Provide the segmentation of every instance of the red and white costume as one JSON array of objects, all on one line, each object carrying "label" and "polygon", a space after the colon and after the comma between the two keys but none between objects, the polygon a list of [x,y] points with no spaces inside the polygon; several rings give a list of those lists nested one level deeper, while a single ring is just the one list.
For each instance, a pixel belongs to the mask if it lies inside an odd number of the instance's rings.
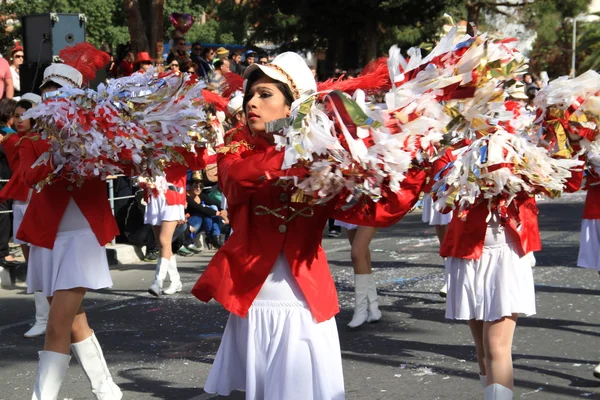
[{"label": "red and white costume", "polygon": [[415,169],[409,171],[401,192],[396,194],[382,189],[383,197],[377,204],[365,199],[349,210],[341,211],[346,192],[336,200],[320,205],[294,201],[294,186],[276,178],[285,175],[294,175],[294,170],[281,171],[284,154],[260,137],[254,137],[245,129],[237,132],[220,151],[218,162],[219,183],[227,199],[230,219],[234,233],[212,259],[191,292],[198,298],[206,302],[214,298],[231,312],[217,356],[204,390],[210,393],[228,394],[233,390],[246,390],[246,399],[344,399],[344,392],[340,348],[334,316],[339,312],[336,290],[321,243],[323,229],[329,217],[361,225],[388,226],[396,222],[409,211],[417,200],[425,177],[425,172]]},{"label": "red and white costume", "polygon": [[447,301],[446,319],[494,321],[516,313],[531,315],[536,314],[535,295],[531,257],[527,254],[542,249],[537,220],[538,211],[534,198],[522,193],[507,208],[508,221],[502,222],[497,211],[489,209],[486,201],[471,208],[464,222],[455,212],[441,247],[440,256],[447,257],[446,264]]},{"label": "red and white costume", "polygon": [[[112,240],[119,230],[111,211],[107,196],[106,183],[99,179],[89,179],[81,187],[64,180],[57,180],[47,185],[39,192],[33,193],[26,213],[17,235],[20,240],[31,244],[28,275],[27,280],[28,292],[42,291],[46,296],[52,296],[54,291],[79,287],[98,289],[112,286],[104,245]],[[21,142],[19,149],[20,166],[19,177],[27,187],[32,187],[46,178],[52,171],[52,167],[43,165],[31,168],[40,155],[47,151],[48,143],[41,140],[33,141],[26,137]]]},{"label": "red and white costume", "polygon": [[593,269],[600,271],[600,177],[595,174],[588,174],[586,177],[586,183],[587,193],[584,207],[580,241],[580,246],[577,263],[578,266],[586,268]]},{"label": "red and white costume", "polygon": [[16,236],[24,216],[32,191],[22,180],[19,174],[20,166],[20,161],[18,151],[18,142],[27,134],[16,133],[12,133],[5,136],[2,141],[2,145],[4,148],[9,166],[13,174],[8,183],[4,186],[0,192],[0,200],[13,199],[12,207],[13,211],[13,229],[14,243],[19,244],[26,244],[20,240]]},{"label": "red and white costume", "polygon": [[146,197],[147,203],[146,211],[144,219],[146,224],[150,224],[156,226],[160,226],[163,221],[185,221],[186,183],[186,177],[188,169],[197,170],[205,168],[206,164],[205,156],[206,152],[206,148],[198,148],[196,153],[192,153],[182,149],[180,152],[188,165],[172,163],[165,170],[165,176],[155,178],[154,187],[148,188]]}]

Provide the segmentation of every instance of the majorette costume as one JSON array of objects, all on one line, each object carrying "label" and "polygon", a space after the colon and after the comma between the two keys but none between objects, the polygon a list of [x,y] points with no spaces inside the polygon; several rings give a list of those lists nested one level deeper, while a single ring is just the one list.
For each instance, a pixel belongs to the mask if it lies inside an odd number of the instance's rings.
[{"label": "majorette costume", "polygon": [[[13,242],[22,245],[28,245],[17,238],[17,234],[24,216],[33,190],[25,184],[20,177],[20,160],[18,152],[18,146],[20,141],[27,133],[17,132],[4,137],[2,141],[3,146],[8,159],[9,166],[14,173],[8,183],[4,186],[0,192],[0,199],[4,200],[7,198],[13,199],[12,207],[13,213]],[[34,292],[35,308],[35,323],[23,336],[30,338],[39,336],[45,333],[48,319],[49,307],[48,301],[42,292]],[[33,107],[41,101],[41,97],[32,93],[24,93],[19,102],[28,101]]]},{"label": "majorette costume", "polygon": [[[90,179],[81,186],[77,186],[65,180],[57,179],[41,191],[33,194],[19,230],[16,235],[20,240],[31,244],[28,267],[27,282],[28,292],[40,291],[46,296],[53,296],[55,291],[76,288],[97,289],[112,286],[104,245],[119,232],[108,202],[105,183],[99,179]],[[92,333],[87,339],[71,344],[71,349],[86,373],[96,398],[120,400],[122,396],[120,389],[113,381],[96,336]],[[71,357],[67,354],[50,351],[40,351],[38,369],[32,399],[37,400],[57,397]],[[35,139],[29,135],[22,138],[18,151],[20,162],[18,179],[28,187],[34,187],[53,173],[53,165],[36,165],[37,161],[49,148],[48,142],[39,138]],[[80,86],[83,79],[82,74],[69,65],[54,64],[45,69],[42,86],[49,82]]]},{"label": "majorette costume", "polygon": [[486,202],[482,202],[470,210],[465,220],[458,217],[460,211],[456,210],[441,248],[440,255],[446,258],[446,282],[448,286],[447,297],[446,318],[452,319],[494,321],[516,313],[531,315],[535,314],[535,298],[532,266],[527,254],[542,249],[537,222],[537,209],[534,199],[525,194],[520,194],[507,209],[509,221],[501,222],[498,213],[493,207],[491,212]]},{"label": "majorette costume", "polygon": [[[160,176],[155,178],[152,186],[146,188],[146,197],[147,205],[144,219],[146,224],[150,224],[154,226],[160,226],[163,221],[185,221],[186,179],[188,169],[197,170],[204,169],[206,165],[205,154],[205,149],[199,149],[197,153],[192,153],[182,149],[179,151],[187,165],[176,163],[172,163],[165,168],[165,177]],[[169,260],[162,257],[158,259],[155,275],[155,279],[149,291],[152,295],[159,296],[163,293],[173,294],[182,290],[182,285],[178,271],[175,254]],[[163,291],[162,288],[168,272],[171,282],[170,287]]]},{"label": "majorette costume", "polygon": [[583,267],[600,271],[600,205],[598,201],[600,197],[600,137],[599,133],[600,105],[600,75],[593,71],[588,71],[573,79],[562,77],[553,81],[536,96],[535,102],[538,107],[538,119],[542,120],[541,139],[553,152],[559,158],[579,158],[586,166],[574,172],[565,191],[572,192],[580,190],[585,170],[585,183],[584,188],[587,192],[584,208],[577,265]]},{"label": "majorette costume", "polygon": [[[44,83],[53,82],[63,87],[49,94],[43,103],[27,111],[23,117],[35,119],[39,135],[24,138],[20,149],[22,181],[36,189],[18,234],[19,238],[32,244],[30,262],[34,267],[28,274],[28,290],[42,290],[50,296],[56,290],[81,287],[94,289],[111,285],[104,246],[118,233],[117,226],[108,203],[105,179],[109,176],[124,173],[131,176],[163,177],[165,164],[183,162],[179,149],[195,152],[196,143],[190,134],[207,117],[200,108],[203,85],[186,74],[156,74],[152,71],[116,79],[98,87],[98,91],[78,88],[82,81],[82,74],[68,65],[49,66],[44,73]],[[71,346],[90,381],[95,396],[99,399],[121,399],[121,392],[113,382],[96,338],[92,336]],[[34,390],[34,399],[56,398],[69,363],[70,356],[50,351],[40,352],[38,376]],[[88,82],[92,80],[96,70],[106,65],[109,57],[86,42],[61,51],[61,59],[75,61]],[[208,142],[212,138],[207,135],[202,139]]]},{"label": "majorette costume", "polygon": [[[388,225],[397,221],[412,207],[420,191],[425,173],[417,169],[410,170],[402,188],[397,194],[383,188],[379,202],[361,200],[353,207],[342,211],[347,194],[339,195],[321,204],[307,203],[289,178],[306,175],[306,167],[284,168],[286,153],[245,129],[239,129],[219,151],[218,165],[219,183],[228,202],[228,208],[233,234],[213,258],[191,292],[202,301],[217,300],[231,313],[213,366],[204,388],[206,392],[227,395],[233,390],[246,390],[246,399],[344,399],[344,391],[340,349],[334,316],[339,310],[335,286],[328,267],[325,254],[320,244],[323,228],[331,215],[341,220],[368,225]],[[292,106],[292,112],[315,91],[316,86],[309,68],[296,53],[284,53],[276,58],[271,65],[249,67],[246,76],[259,67],[267,76],[289,85],[297,100]],[[256,235],[255,227],[261,227],[260,233]]]},{"label": "majorette costume", "polygon": [[[26,136],[26,133],[12,133],[4,137],[2,142],[11,171],[14,171],[13,176],[0,192],[0,200],[13,199],[13,235],[16,235],[25,213],[29,199],[31,195],[32,189],[25,185],[19,177],[18,173],[20,166],[20,161],[18,151],[18,145],[22,137]],[[29,101],[33,105],[37,104],[42,99],[38,95],[31,93],[27,93],[22,96],[20,101]],[[13,243],[20,244],[26,244],[15,237]]]},{"label": "majorette costume", "polygon": [[[422,58],[419,49],[410,49],[406,60],[397,48],[392,48],[388,62],[396,88],[393,92],[395,107],[388,124],[406,139],[404,149],[417,148],[431,161],[436,160],[431,148],[438,149],[444,145],[453,147],[454,161],[448,163],[436,177],[440,179],[432,186],[435,210],[443,211],[455,210],[439,254],[446,257],[447,318],[494,321],[516,313],[531,314],[535,312],[534,288],[529,253],[541,248],[534,195],[541,194],[553,197],[564,191],[573,169],[582,164],[576,160],[554,158],[552,153],[537,144],[532,133],[533,119],[530,114],[523,113],[521,105],[511,100],[505,88],[527,69],[524,60],[516,48],[516,39],[491,39],[485,34],[473,36],[459,35],[455,26],[426,57]],[[485,387],[485,399],[513,399],[513,391],[497,382]],[[551,97],[556,104],[565,104],[563,96]]]},{"label": "majorette costume", "polygon": [[579,252],[577,262],[578,266],[595,270],[600,271],[600,178],[595,170],[593,166],[590,167],[586,176],[585,188],[587,192],[585,201],[581,231]]}]

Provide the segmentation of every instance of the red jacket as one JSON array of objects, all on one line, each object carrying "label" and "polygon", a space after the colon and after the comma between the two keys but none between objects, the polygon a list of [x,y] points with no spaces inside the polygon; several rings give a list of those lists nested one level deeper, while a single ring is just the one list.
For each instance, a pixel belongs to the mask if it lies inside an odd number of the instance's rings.
[{"label": "red jacket", "polygon": [[[487,219],[489,211],[487,202],[482,202],[470,210],[465,221],[461,220],[458,216],[458,209],[455,210],[440,250],[440,256],[445,257],[463,258],[476,260],[481,257],[487,228]],[[515,199],[508,208],[509,221],[505,226],[506,231],[511,231],[519,237],[519,253],[522,257],[529,252],[541,250],[541,242],[538,225],[538,211],[534,197],[523,194]]]},{"label": "red jacket", "polygon": [[[39,192],[34,192],[20,228],[17,234],[19,239],[37,246],[52,249],[55,241],[59,225],[71,197],[75,202],[88,222],[100,245],[104,245],[112,240],[114,236],[118,234],[118,228],[110,207],[107,196],[107,187],[106,182],[99,179],[86,180],[81,187],[64,180],[58,180],[47,185]],[[42,153],[47,152],[48,146],[47,142],[42,140],[32,141],[25,137],[19,147],[19,157],[21,161],[20,178],[28,187],[33,187],[48,176],[54,170],[49,166],[42,165],[35,168],[30,168]]]},{"label": "red jacket", "polygon": [[0,202],[10,199],[26,202],[29,192],[29,187],[23,183],[22,179],[20,179],[18,171],[19,171],[20,163],[17,144],[24,134],[11,133],[5,136],[2,142],[7,158],[9,166],[13,174],[10,180],[0,191]]},{"label": "red jacket", "polygon": [[[195,154],[182,149],[178,150],[185,160],[188,165],[172,163],[165,168],[165,177],[168,183],[177,187],[179,191],[169,190],[165,191],[165,198],[168,205],[185,205],[186,201],[186,184],[187,172],[189,169],[194,170],[204,169],[210,157],[206,156],[206,148],[197,148]],[[156,193],[152,192],[148,192],[147,195],[155,195]]]},{"label": "red jacket", "polygon": [[412,170],[402,185],[404,189],[398,195],[385,191],[380,202],[364,201],[351,210],[341,211],[342,202],[338,199],[322,205],[312,205],[294,197],[294,188],[290,181],[277,181],[276,177],[298,175],[298,170],[281,171],[284,154],[261,138],[253,138],[246,130],[227,138],[232,141],[219,149],[218,166],[219,183],[227,200],[230,219],[234,233],[214,256],[191,292],[203,302],[214,298],[232,313],[244,317],[269,274],[279,254],[283,253],[316,321],[321,322],[332,318],[339,310],[336,290],[321,243],[323,229],[329,217],[363,225],[388,226],[400,220],[412,207],[418,198],[426,175],[424,171]]},{"label": "red jacket", "polygon": [[586,184],[587,192],[584,209],[583,215],[583,219],[593,220],[594,219],[600,219],[600,178],[594,175],[588,175],[586,178]]}]

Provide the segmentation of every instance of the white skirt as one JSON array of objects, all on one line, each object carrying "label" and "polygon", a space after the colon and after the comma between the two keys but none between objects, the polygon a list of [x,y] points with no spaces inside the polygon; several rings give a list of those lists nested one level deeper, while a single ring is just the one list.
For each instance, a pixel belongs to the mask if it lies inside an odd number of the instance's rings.
[{"label": "white skirt", "polygon": [[[341,354],[335,317],[319,324],[315,322],[303,298],[296,297],[300,292],[284,257],[280,256],[257,298],[253,303],[245,318],[230,314],[216,358],[204,388],[205,392],[228,395],[234,390],[246,391],[246,400],[341,400],[345,399]],[[259,300],[268,297],[276,298],[273,300]]]},{"label": "white skirt", "polygon": [[56,290],[63,290],[82,287],[94,290],[113,286],[104,246],[100,246],[96,237],[91,228],[77,230],[58,233],[52,250],[36,246],[31,246],[28,265],[27,278],[27,293],[42,291],[46,297],[52,296]]},{"label": "white skirt", "polygon": [[154,226],[160,226],[163,221],[185,221],[185,210],[183,205],[168,205],[164,195],[159,196],[150,196],[145,212],[144,219],[145,224],[150,224]]},{"label": "white skirt", "polygon": [[334,225],[337,226],[344,228],[348,230],[356,230],[358,227],[358,225],[356,225],[340,221],[336,220],[335,219]]},{"label": "white skirt", "polygon": [[436,210],[435,209],[433,200],[429,194],[425,194],[423,197],[423,203],[422,222],[427,223],[432,226],[437,225],[445,225],[449,224],[452,218],[452,213],[443,214]]},{"label": "white skirt", "polygon": [[577,263],[578,266],[586,268],[593,269],[600,271],[600,220],[592,220],[584,219],[582,222],[579,253]]},{"label": "white skirt", "polygon": [[16,235],[19,230],[21,224],[27,208],[28,204],[25,202],[15,200],[12,205],[13,215],[13,243],[21,245],[28,243],[18,239]]},{"label": "white skirt", "polygon": [[447,289],[446,305],[446,319],[495,321],[515,313],[524,314],[528,316],[536,314],[535,295],[531,255],[519,257],[514,243],[507,243],[502,232],[501,238],[488,238],[490,229],[486,235],[486,244],[479,260],[473,260],[458,258],[448,257],[445,265]]}]

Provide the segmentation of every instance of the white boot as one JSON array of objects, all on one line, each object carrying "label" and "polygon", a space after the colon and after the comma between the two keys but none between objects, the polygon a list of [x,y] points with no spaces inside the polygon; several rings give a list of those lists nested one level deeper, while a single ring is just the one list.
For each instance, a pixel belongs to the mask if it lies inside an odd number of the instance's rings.
[{"label": "white boot", "polygon": [[367,320],[369,323],[373,323],[377,322],[381,319],[382,315],[381,311],[379,309],[377,290],[376,284],[374,280],[373,274],[363,275],[368,277],[367,297],[368,305],[368,316]]},{"label": "white boot", "polygon": [[355,274],[355,304],[353,317],[351,321],[347,326],[350,328],[357,328],[367,321],[369,312],[369,305],[367,295],[369,286],[369,282],[372,278],[372,274]]},{"label": "white boot", "polygon": [[151,294],[157,297],[161,297],[163,282],[167,275],[170,263],[168,259],[163,258],[159,258],[156,269],[155,274],[155,279],[152,284],[148,291]]},{"label": "white boot", "polygon": [[0,267],[0,287],[8,289],[13,287],[12,281],[9,270],[3,267]]},{"label": "white boot", "polygon": [[35,318],[36,319],[35,323],[24,335],[25,338],[32,338],[43,335],[45,334],[50,306],[47,299],[42,292],[34,292],[35,307],[36,311]]},{"label": "white boot", "polygon": [[182,291],[182,285],[179,273],[177,267],[176,257],[173,255],[169,262],[169,266],[168,270],[171,283],[170,284],[169,288],[168,288],[162,292],[166,295],[171,295]]},{"label": "white boot", "polygon": [[440,297],[445,298],[447,297],[447,283],[444,283],[443,287],[440,289],[439,293]]},{"label": "white boot", "polygon": [[32,400],[56,400],[61,386],[66,374],[71,356],[68,355],[49,351],[39,351],[39,358],[38,369],[35,384],[33,391]]},{"label": "white boot", "polygon": [[488,376],[479,374],[479,378],[481,386],[484,390],[487,386],[487,377]]},{"label": "white boot", "polygon": [[598,364],[593,371],[593,375],[597,378],[600,379],[600,364]]},{"label": "white boot", "polygon": [[122,393],[118,386],[113,381],[102,352],[100,345],[97,340],[94,333],[89,337],[81,342],[70,344],[74,355],[83,369],[90,382],[93,393],[98,400],[120,400],[122,397]]},{"label": "white boot", "polygon": [[493,384],[486,387],[484,393],[484,400],[513,400],[513,391],[506,387],[499,384]]}]

